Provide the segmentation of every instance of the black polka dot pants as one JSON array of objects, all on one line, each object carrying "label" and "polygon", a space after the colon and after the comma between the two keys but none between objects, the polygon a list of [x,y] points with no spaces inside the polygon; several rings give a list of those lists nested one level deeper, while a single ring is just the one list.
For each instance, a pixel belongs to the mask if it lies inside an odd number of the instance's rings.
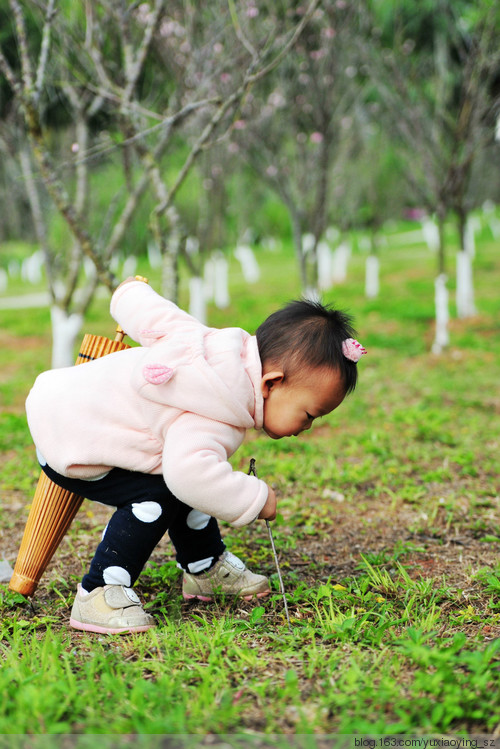
[{"label": "black polka dot pants", "polygon": [[43,469],[52,481],[62,487],[88,499],[117,508],[105,530],[89,569],[82,581],[83,588],[89,592],[95,588],[108,584],[132,586],[158,543],[167,531],[175,548],[177,562],[184,570],[196,574],[209,568],[225,549],[216,519],[181,502],[168,489],[161,475],[137,473],[115,468],[102,478],[94,481],[67,478],[57,473],[46,464]]}]

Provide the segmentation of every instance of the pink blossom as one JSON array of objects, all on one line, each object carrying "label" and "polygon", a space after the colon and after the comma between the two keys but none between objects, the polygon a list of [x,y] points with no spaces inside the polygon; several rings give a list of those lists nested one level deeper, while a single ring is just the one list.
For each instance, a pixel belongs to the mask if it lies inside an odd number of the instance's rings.
[{"label": "pink blossom", "polygon": [[310,139],[311,143],[318,144],[319,144],[323,142],[324,138],[323,134],[317,131],[315,131],[310,135]]},{"label": "pink blossom", "polygon": [[71,145],[71,149],[72,153],[76,153],[75,154],[79,152],[79,144],[75,142]]},{"label": "pink blossom", "polygon": [[267,176],[272,177],[273,177],[277,176],[278,172],[277,166],[271,165],[266,168],[266,172]]},{"label": "pink blossom", "polygon": [[236,130],[242,130],[246,128],[246,124],[245,120],[241,119],[237,120],[233,123],[233,128]]},{"label": "pink blossom", "polygon": [[272,106],[276,108],[282,108],[286,106],[286,100],[282,93],[278,91],[273,91],[268,97],[268,103]]},{"label": "pink blossom", "polygon": [[223,73],[220,75],[220,79],[222,83],[229,83],[231,80],[231,75],[228,73]]},{"label": "pink blossom", "polygon": [[149,20],[151,16],[151,11],[148,3],[142,3],[137,9],[137,16],[140,23],[146,24]]},{"label": "pink blossom", "polygon": [[254,18],[259,15],[259,11],[257,7],[252,5],[251,5],[247,7],[246,13],[247,17],[252,18]]},{"label": "pink blossom", "polygon": [[321,59],[325,57],[326,53],[324,49],[320,48],[321,49],[311,51],[310,54],[311,59],[316,60],[316,61]]},{"label": "pink blossom", "polygon": [[160,27],[160,35],[163,37],[167,37],[174,36],[178,38],[185,36],[184,28],[174,20],[164,20]]}]

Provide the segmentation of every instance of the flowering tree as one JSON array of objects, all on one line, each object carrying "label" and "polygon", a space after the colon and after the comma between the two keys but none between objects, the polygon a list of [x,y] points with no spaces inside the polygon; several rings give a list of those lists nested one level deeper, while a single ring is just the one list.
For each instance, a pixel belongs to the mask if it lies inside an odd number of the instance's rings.
[{"label": "flowering tree", "polygon": [[[279,196],[289,211],[295,250],[304,292],[315,296],[318,285],[317,246],[332,216],[332,205],[336,192],[343,185],[335,183],[334,166],[341,175],[341,166],[349,154],[349,130],[353,121],[350,116],[359,94],[359,88],[351,83],[357,71],[353,59],[352,35],[356,33],[358,3],[341,0],[323,0],[296,46],[272,78],[265,81],[243,101],[240,117],[233,124],[232,145]],[[303,238],[306,233],[314,237],[310,247],[304,244]],[[294,12],[301,12],[298,6]]]},{"label": "flowering tree", "polygon": [[371,77],[382,107],[379,113],[387,129],[406,154],[407,168],[405,173],[416,199],[432,215],[436,216],[439,231],[438,254],[438,276],[436,282],[436,336],[432,350],[439,352],[447,343],[448,297],[446,287],[447,264],[444,242],[444,222],[451,211],[457,215],[461,245],[457,265],[457,307],[462,316],[473,314],[471,258],[466,245],[467,215],[476,204],[471,184],[472,168],[487,143],[494,139],[495,116],[500,107],[500,98],[492,85],[500,70],[500,55],[497,41],[500,24],[500,12],[497,5],[486,0],[477,3],[464,0],[436,4],[411,0],[379,5],[367,0],[364,14],[364,42],[358,46],[364,57],[364,68]]},{"label": "flowering tree", "polygon": [[[257,3],[218,0],[200,7],[177,0],[152,0],[141,4],[94,0],[79,4],[50,0],[32,10],[41,33],[32,37],[25,7],[17,0],[9,0],[10,17],[17,56],[0,47],[0,68],[11,90],[9,128],[15,120],[21,145],[14,150],[21,157],[38,238],[44,250],[46,272],[52,301],[55,365],[68,364],[72,358],[73,343],[99,281],[112,289],[117,284],[109,264],[125,240],[142,203],[148,199],[149,230],[165,258],[164,293],[175,299],[177,258],[182,235],[176,203],[178,192],[201,152],[229,126],[239,106],[251,88],[287,56],[312,14],[318,0],[313,0],[301,18],[287,18],[285,3],[260,3],[260,23],[247,35],[240,20],[254,16]],[[103,205],[98,205],[99,190],[91,189],[105,162],[111,161],[122,171],[118,188]],[[70,238],[66,252],[50,246],[47,204],[65,220]],[[63,102],[65,121],[58,131],[47,114],[50,96]],[[172,173],[168,162],[182,150],[185,157]],[[89,258],[95,271],[86,277],[82,272],[84,257]]]}]

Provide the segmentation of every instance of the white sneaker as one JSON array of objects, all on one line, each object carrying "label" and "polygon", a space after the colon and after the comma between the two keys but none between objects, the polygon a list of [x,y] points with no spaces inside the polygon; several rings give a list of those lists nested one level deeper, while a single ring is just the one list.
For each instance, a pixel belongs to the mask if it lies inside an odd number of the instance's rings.
[{"label": "white sneaker", "polygon": [[119,585],[107,585],[103,587],[99,587],[87,594],[82,594],[80,584],[78,587],[71,614],[70,625],[76,629],[104,634],[112,634],[142,632],[155,626],[155,622],[152,616],[144,612],[137,594],[131,588]]},{"label": "white sneaker", "polygon": [[216,594],[240,596],[246,600],[250,600],[254,597],[261,598],[271,593],[268,580],[265,576],[252,573],[239,558],[230,552],[225,551],[214,566],[206,572],[198,575],[193,575],[184,571],[182,593],[185,600],[196,598],[203,601],[210,601]]}]

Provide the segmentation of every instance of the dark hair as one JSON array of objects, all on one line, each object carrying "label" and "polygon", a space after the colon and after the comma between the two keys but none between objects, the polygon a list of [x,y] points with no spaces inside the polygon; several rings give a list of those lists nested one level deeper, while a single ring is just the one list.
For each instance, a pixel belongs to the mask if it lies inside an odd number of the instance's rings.
[{"label": "dark hair", "polygon": [[298,375],[303,367],[313,368],[326,366],[339,371],[345,385],[346,394],[354,390],[357,382],[357,365],[342,354],[342,343],[345,339],[355,337],[351,316],[343,312],[313,301],[303,300],[296,300],[270,315],[259,327],[256,332],[259,353],[262,363],[268,365],[279,364],[287,377]]}]

